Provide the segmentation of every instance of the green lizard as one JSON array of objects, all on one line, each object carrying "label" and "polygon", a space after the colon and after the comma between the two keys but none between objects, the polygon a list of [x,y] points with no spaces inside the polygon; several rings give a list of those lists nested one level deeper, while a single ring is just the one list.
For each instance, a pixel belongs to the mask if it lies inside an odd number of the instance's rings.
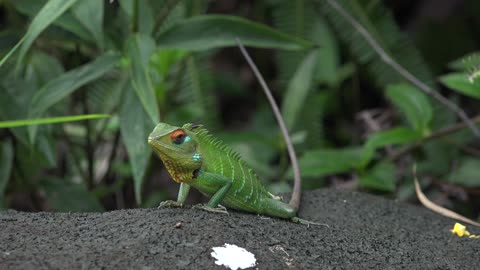
[{"label": "green lizard", "polygon": [[199,207],[205,210],[217,212],[225,212],[227,210],[216,208],[221,204],[234,209],[280,218],[289,219],[294,222],[305,224],[325,225],[304,220],[297,217],[301,194],[301,179],[293,146],[282,116],[268,87],[253,61],[238,37],[237,43],[241,51],[261,85],[269,101],[285,140],[294,173],[294,185],[291,199],[289,204],[284,203],[277,197],[268,192],[261,183],[253,170],[235,152],[222,142],[212,136],[200,125],[185,124],[181,128],[162,123],[158,124],[149,136],[148,141],[162,161],[174,180],[181,184],[176,202],[172,201],[163,202],[160,206],[182,206],[192,186],[204,194],[211,197],[207,205]]},{"label": "green lizard", "polygon": [[297,209],[281,201],[275,196],[268,192],[261,183],[253,170],[230,148],[225,144],[211,135],[201,125],[186,124],[181,127],[177,127],[164,123],[159,123],[147,139],[154,151],[161,159],[174,181],[180,183],[180,188],[176,202],[172,201],[163,202],[162,206],[182,206],[188,194],[190,187],[193,187],[205,195],[210,197],[208,204],[199,208],[206,210],[220,212],[225,211],[218,208],[219,203],[229,208],[275,217],[287,219],[300,223],[311,223],[296,217]]}]

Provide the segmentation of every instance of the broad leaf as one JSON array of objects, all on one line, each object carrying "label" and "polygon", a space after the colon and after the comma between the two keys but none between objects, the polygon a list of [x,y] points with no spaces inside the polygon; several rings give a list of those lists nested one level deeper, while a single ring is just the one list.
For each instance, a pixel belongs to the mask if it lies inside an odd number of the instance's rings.
[{"label": "broad leaf", "polygon": [[101,56],[89,63],[75,69],[71,70],[48,83],[37,92],[32,99],[29,114],[31,116],[39,116],[45,112],[46,110],[84,85],[102,76],[106,73],[114,68],[120,59],[116,54],[107,53],[107,54]]},{"label": "broad leaf", "polygon": [[[152,13],[153,9],[152,6],[153,2],[158,2],[156,1],[151,1],[125,0],[118,0],[120,6],[127,16],[130,21],[130,25],[134,25],[138,28],[134,32],[138,31],[140,33],[150,35],[153,29],[154,25],[154,16]],[[166,5],[162,1],[157,1],[163,4],[160,5]],[[138,15],[134,15],[135,11],[137,11]],[[136,22],[132,22],[133,19],[136,19]]]},{"label": "broad leaf", "polygon": [[287,34],[280,32],[262,24],[256,23],[239,17],[219,15],[204,15],[190,18],[174,25],[162,33],[158,37],[157,42],[160,47],[184,49],[194,51],[200,51],[215,48],[231,46],[236,46],[236,37],[240,38],[243,44],[247,46],[266,48],[273,48],[291,50],[300,50],[310,48],[313,44],[309,42]]},{"label": "broad leaf", "polygon": [[3,205],[4,193],[7,185],[10,178],[13,162],[13,148],[12,144],[9,140],[5,140],[0,146],[0,209],[1,209]]},{"label": "broad leaf", "polygon": [[370,170],[364,174],[360,174],[359,178],[359,182],[361,187],[375,190],[387,192],[391,192],[395,191],[395,167],[393,163],[388,162],[384,162],[376,165]]},{"label": "broad leaf", "polygon": [[480,159],[468,158],[462,160],[457,169],[450,174],[449,178],[452,183],[458,184],[464,187],[471,188],[476,188],[480,187],[480,176],[479,172],[480,164]]},{"label": "broad leaf", "polygon": [[92,0],[82,0],[72,7],[73,14],[84,27],[89,31],[96,41],[99,47],[103,48],[104,41],[103,40],[103,27],[104,5],[104,1]]},{"label": "broad leaf", "polygon": [[133,173],[134,182],[135,196],[138,205],[141,205],[141,194],[145,172],[149,161],[151,150],[147,142],[148,136],[154,127],[154,124],[146,114],[140,102],[133,89],[127,87],[125,91],[119,118],[120,116],[120,129],[123,141],[126,147]]},{"label": "broad leaf", "polygon": [[17,65],[22,62],[25,55],[28,50],[34,41],[40,34],[43,31],[54,21],[74,4],[78,0],[49,0],[42,8],[32,21],[24,37],[20,42],[22,44],[20,48],[19,57],[17,63]]},{"label": "broad leaf", "polygon": [[[89,32],[74,16],[71,12],[65,12],[51,24],[61,28],[74,34],[80,38],[85,41],[94,41],[94,37]],[[32,17],[36,16],[41,8],[48,1],[42,0],[16,0],[11,2],[16,9],[21,13]]]},{"label": "broad leaf", "polygon": [[282,114],[285,120],[286,125],[289,130],[292,130],[299,114],[302,109],[309,92],[312,88],[312,84],[314,75],[316,70],[317,60],[318,51],[315,50],[308,54],[300,65],[298,69],[295,73],[288,86],[282,106]]},{"label": "broad leaf", "polygon": [[400,127],[392,129],[378,132],[370,136],[364,146],[359,164],[358,163],[359,167],[363,168],[369,163],[377,149],[385,146],[397,144],[402,144],[412,142],[421,138],[421,136],[416,132],[406,128]]},{"label": "broad leaf", "polygon": [[409,123],[414,129],[424,135],[428,134],[430,131],[430,126],[433,114],[433,110],[428,98],[425,94],[418,89],[408,84],[396,84],[387,86],[386,94],[392,103],[402,112]]},{"label": "broad leaf", "polygon": [[160,50],[157,50],[153,55],[151,59],[151,64],[155,67],[155,71],[160,75],[162,79],[165,79],[168,74],[171,70],[174,65],[178,63],[189,54],[185,51],[181,50],[169,49],[164,49]]},{"label": "broad leaf", "polygon": [[130,38],[127,43],[127,51],[131,62],[130,71],[134,88],[144,108],[154,123],[159,123],[159,112],[157,102],[155,97],[154,88],[149,73],[149,60],[155,49],[155,41],[150,37],[143,34],[136,34]]},{"label": "broad leaf", "polygon": [[69,116],[61,117],[55,117],[36,119],[15,120],[13,121],[0,121],[0,128],[11,128],[23,126],[40,125],[45,124],[49,124],[69,122],[80,121],[89,119],[93,119],[104,118],[109,117],[109,115],[99,114],[90,114],[86,115]]},{"label": "broad leaf", "polygon": [[422,146],[423,160],[417,161],[417,171],[419,174],[427,174],[433,177],[443,178],[443,177],[451,172],[452,161],[460,159],[461,155],[460,149],[459,149],[457,144],[451,142],[451,137],[447,140],[436,140],[425,142]]},{"label": "broad leaf", "polygon": [[313,35],[312,39],[322,45],[318,48],[318,52],[317,60],[320,64],[316,68],[315,80],[319,82],[325,82],[326,84],[335,86],[343,80],[340,75],[341,73],[339,69],[340,67],[340,59],[339,46],[332,29],[328,26],[327,22],[322,19],[318,19],[314,26],[312,30],[314,37]]},{"label": "broad leaf", "polygon": [[54,210],[62,212],[80,212],[103,211],[103,208],[95,196],[87,190],[84,185],[70,182],[65,179],[50,179],[41,181],[40,185],[45,192],[47,202]]},{"label": "broad leaf", "polygon": [[468,78],[467,74],[463,73],[453,73],[441,77],[440,79],[442,83],[451,89],[468,96],[475,98],[480,99],[480,79],[476,79],[471,81]]},{"label": "broad leaf", "polygon": [[458,71],[468,71],[469,68],[477,68],[480,57],[480,51],[474,51],[476,52],[471,52],[449,63],[448,62],[448,67],[451,69]]},{"label": "broad leaf", "polygon": [[[299,160],[299,166],[302,177],[320,177],[333,174],[348,172],[355,168],[356,165],[359,161],[361,153],[361,148],[354,147],[356,148],[332,149],[324,149],[307,151]],[[288,172],[289,177],[293,177],[291,170]]]},{"label": "broad leaf", "polygon": [[[89,63],[65,73],[48,83],[37,92],[32,99],[28,114],[30,118],[37,118],[43,115],[46,110],[84,85],[102,76],[107,72],[113,69],[120,59],[116,54],[106,54]],[[35,128],[30,128],[29,131],[30,139],[33,143],[35,136]]]},{"label": "broad leaf", "polygon": [[[0,100],[0,119],[12,121],[19,120],[27,118],[27,114],[28,106],[25,106],[30,100],[28,96],[31,92],[29,88],[32,86],[28,83],[22,83],[25,81],[21,80],[11,79],[9,83],[11,84],[8,89],[0,87],[3,96]],[[17,146],[22,145],[29,148],[26,155],[30,158],[34,158],[32,156],[42,153],[37,157],[43,161],[48,161],[47,165],[43,164],[42,166],[53,167],[56,163],[53,148],[49,148],[48,131],[45,129],[41,129],[38,135],[38,143],[34,146],[30,145],[28,138],[27,128],[17,127],[19,128],[10,128],[10,132],[14,135],[18,142]],[[11,92],[12,90],[17,90],[14,95]],[[11,122],[6,124],[10,126]],[[37,165],[41,165],[38,161]],[[24,177],[28,177],[25,174]]]}]

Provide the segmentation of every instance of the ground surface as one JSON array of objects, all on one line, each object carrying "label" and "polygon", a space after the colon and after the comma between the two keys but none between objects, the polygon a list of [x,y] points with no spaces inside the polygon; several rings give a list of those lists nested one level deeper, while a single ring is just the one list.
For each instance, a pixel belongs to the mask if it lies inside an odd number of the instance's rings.
[{"label": "ground surface", "polygon": [[[0,269],[222,269],[226,268],[214,264],[214,260],[211,256],[211,248],[229,243],[245,248],[256,256],[258,269],[480,269],[480,240],[455,237],[449,231],[455,222],[437,215],[428,210],[366,194],[323,190],[305,193],[301,216],[307,219],[329,224],[330,228],[320,226],[309,227],[284,221],[230,211],[230,215],[214,214],[194,209],[142,209],[97,213],[27,213],[11,211],[0,213]],[[470,232],[480,234],[479,229],[469,227]],[[180,229],[175,227],[176,223],[181,223]]]}]

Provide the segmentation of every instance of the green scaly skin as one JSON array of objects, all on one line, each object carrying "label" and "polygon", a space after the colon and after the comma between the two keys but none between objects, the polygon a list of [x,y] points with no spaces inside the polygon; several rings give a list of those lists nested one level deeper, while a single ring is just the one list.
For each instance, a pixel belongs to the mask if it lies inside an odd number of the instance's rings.
[{"label": "green scaly skin", "polygon": [[199,126],[188,124],[178,127],[173,126],[163,123],[159,123],[148,137],[149,143],[165,165],[173,180],[181,184],[177,200],[178,204],[183,205],[190,188],[193,187],[212,199],[208,203],[208,208],[216,208],[220,204],[229,208],[258,214],[287,219],[297,222],[301,221],[296,215],[296,211],[287,204],[280,201],[263,187],[254,171],[232,150],[222,142],[210,135],[207,130]]}]

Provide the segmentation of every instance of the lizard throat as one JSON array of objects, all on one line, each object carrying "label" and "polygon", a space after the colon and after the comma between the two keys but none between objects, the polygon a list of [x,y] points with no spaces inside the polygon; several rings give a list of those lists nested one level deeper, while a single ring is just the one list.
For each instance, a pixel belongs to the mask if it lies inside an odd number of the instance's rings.
[{"label": "lizard throat", "polygon": [[189,182],[192,177],[190,172],[190,174],[185,171],[183,171],[185,170],[176,164],[178,163],[165,159],[163,162],[167,170],[171,176],[174,181],[178,183],[187,182]]}]

